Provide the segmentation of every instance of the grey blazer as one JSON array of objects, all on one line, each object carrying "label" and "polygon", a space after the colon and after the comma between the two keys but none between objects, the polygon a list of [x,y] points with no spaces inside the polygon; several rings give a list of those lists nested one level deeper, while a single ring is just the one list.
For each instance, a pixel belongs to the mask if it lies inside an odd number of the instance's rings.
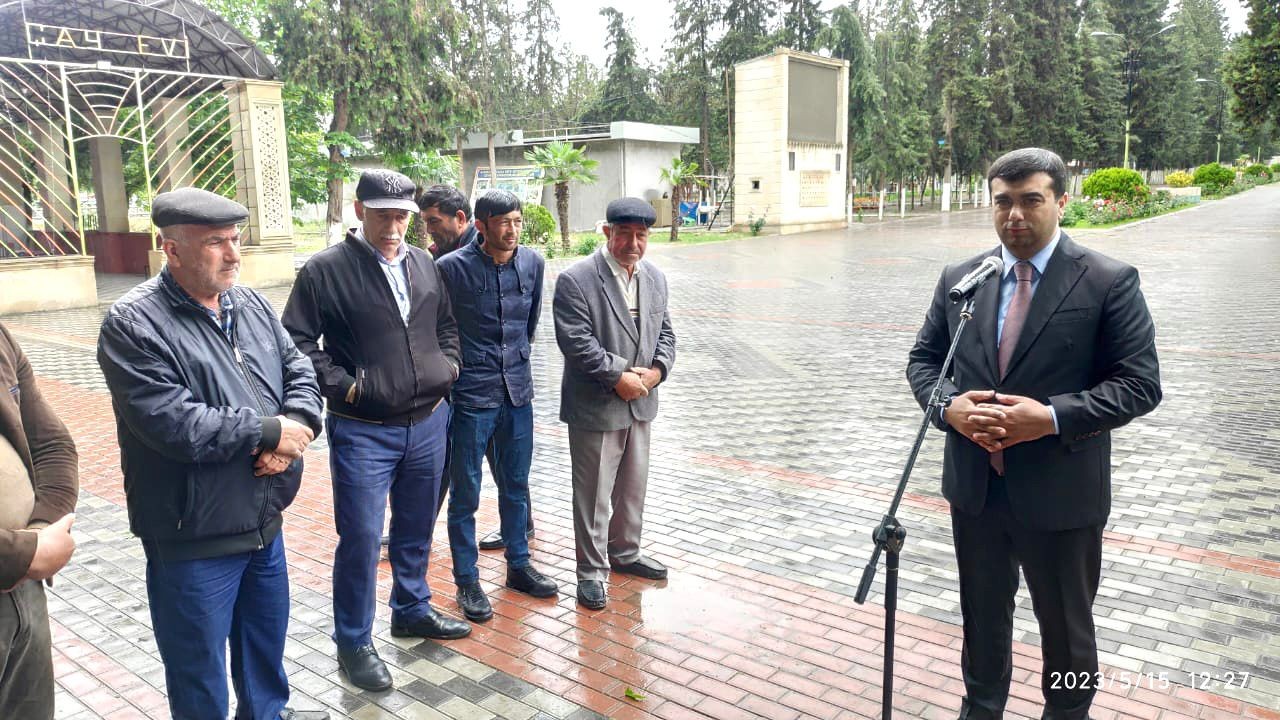
[{"label": "grey blazer", "polygon": [[634,420],[651,421],[657,416],[659,391],[656,387],[645,397],[629,402],[624,401],[612,390],[623,373],[632,367],[661,367],[664,381],[674,365],[676,342],[667,307],[668,292],[665,276],[650,263],[641,260],[639,283],[640,326],[638,331],[628,311],[624,297],[605,258],[598,251],[566,268],[557,279],[553,302],[553,313],[557,342],[565,358],[562,380],[560,419],[574,428],[593,431],[608,431],[628,428]]}]

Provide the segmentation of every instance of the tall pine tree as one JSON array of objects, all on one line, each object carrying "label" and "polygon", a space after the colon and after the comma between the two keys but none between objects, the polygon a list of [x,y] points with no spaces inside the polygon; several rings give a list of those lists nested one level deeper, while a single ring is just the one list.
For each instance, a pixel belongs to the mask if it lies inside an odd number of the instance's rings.
[{"label": "tall pine tree", "polygon": [[651,71],[639,63],[635,42],[628,29],[625,17],[614,7],[601,8],[600,13],[608,22],[608,44],[611,48],[605,79],[596,98],[583,115],[582,121],[590,123],[607,123],[617,121],[653,122],[660,119],[661,113],[651,93]]}]

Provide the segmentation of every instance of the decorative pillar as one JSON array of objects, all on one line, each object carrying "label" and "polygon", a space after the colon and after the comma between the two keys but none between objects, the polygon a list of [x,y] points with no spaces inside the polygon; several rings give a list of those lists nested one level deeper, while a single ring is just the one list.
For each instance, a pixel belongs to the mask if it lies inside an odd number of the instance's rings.
[{"label": "decorative pillar", "polygon": [[155,127],[153,163],[156,180],[155,193],[167,192],[190,185],[194,178],[191,151],[181,146],[189,134],[188,98],[166,98],[159,98],[155,103],[154,122]]},{"label": "decorative pillar", "polygon": [[36,154],[40,161],[37,166],[39,185],[39,198],[42,206],[45,230],[49,232],[62,232],[77,231],[78,202],[74,196],[64,127],[58,121],[37,121],[33,126],[37,147]]},{"label": "decorative pillar", "polygon": [[21,247],[29,244],[31,208],[26,195],[27,183],[22,174],[22,152],[18,144],[16,128],[12,124],[7,127],[0,128],[0,245],[10,248],[12,252],[0,251],[0,258],[8,257],[13,254],[22,252]]},{"label": "decorative pillar", "polygon": [[282,84],[278,82],[243,80],[228,84],[228,93],[230,104],[232,145],[235,156],[234,166],[237,178],[236,199],[248,208],[250,215],[247,225],[249,233],[248,244],[292,243],[291,203],[287,162],[286,136],[281,92]]},{"label": "decorative pillar", "polygon": [[113,137],[96,137],[88,139],[94,190],[97,201],[98,230],[105,232],[129,233],[128,204],[126,193],[120,139]]}]

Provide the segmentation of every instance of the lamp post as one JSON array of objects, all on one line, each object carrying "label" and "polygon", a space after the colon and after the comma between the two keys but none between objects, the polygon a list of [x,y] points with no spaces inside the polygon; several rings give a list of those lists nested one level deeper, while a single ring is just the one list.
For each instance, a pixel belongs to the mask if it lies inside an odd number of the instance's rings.
[{"label": "lamp post", "polygon": [[1146,43],[1153,38],[1175,28],[1177,24],[1169,24],[1154,32],[1143,37],[1135,44],[1125,35],[1118,33],[1099,31],[1095,31],[1088,33],[1093,37],[1113,37],[1118,38],[1124,42],[1126,49],[1124,64],[1126,72],[1126,106],[1123,167],[1129,168],[1129,160],[1130,132],[1132,120],[1132,104],[1133,86],[1136,79],[1138,68],[1139,52]]},{"label": "lamp post", "polygon": [[1196,78],[1194,82],[1201,83],[1210,83],[1218,86],[1218,98],[1219,100],[1218,107],[1216,133],[1216,148],[1215,163],[1220,164],[1221,143],[1224,99],[1225,93],[1225,86],[1220,82],[1212,79],[1202,78]]}]

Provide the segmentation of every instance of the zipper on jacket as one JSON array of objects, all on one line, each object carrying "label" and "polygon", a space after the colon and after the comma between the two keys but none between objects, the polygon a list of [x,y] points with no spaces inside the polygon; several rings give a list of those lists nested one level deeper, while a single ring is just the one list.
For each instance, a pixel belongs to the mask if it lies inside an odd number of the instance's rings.
[{"label": "zipper on jacket", "polygon": [[[261,417],[266,417],[265,405],[248,369],[235,336],[238,332],[239,327],[237,323],[232,330],[232,335],[229,339],[238,367],[247,386],[254,398]],[[257,549],[262,549],[263,545],[261,531],[269,505],[271,494],[275,481],[274,475],[268,476],[267,485],[265,490],[259,517],[258,526],[259,543]]]}]

